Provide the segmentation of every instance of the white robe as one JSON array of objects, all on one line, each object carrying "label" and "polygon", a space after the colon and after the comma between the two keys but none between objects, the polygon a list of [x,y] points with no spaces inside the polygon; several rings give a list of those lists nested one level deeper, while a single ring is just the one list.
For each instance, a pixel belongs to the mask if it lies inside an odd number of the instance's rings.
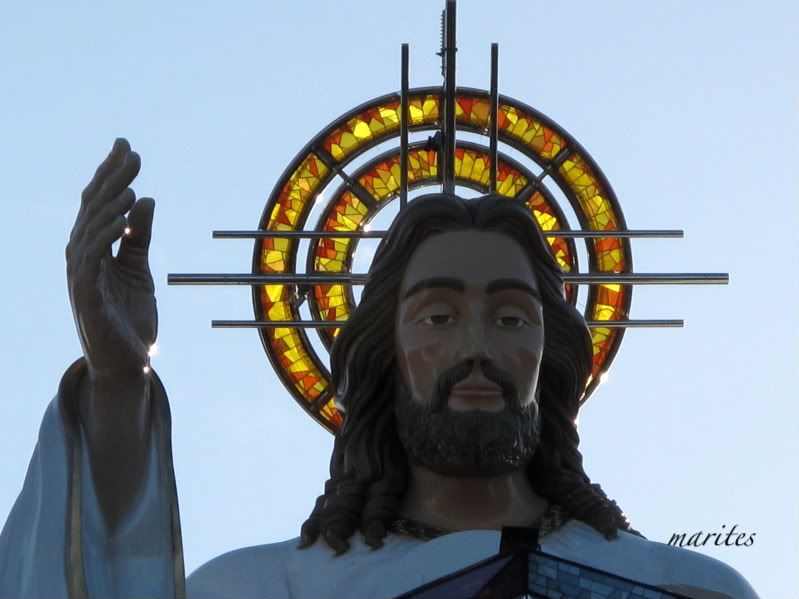
[{"label": "white robe", "polygon": [[[107,533],[93,489],[85,444],[74,405],[75,391],[82,367],[79,361],[64,376],[58,394],[46,412],[23,488],[0,536],[0,598],[159,597],[221,598],[382,598],[395,596],[492,556],[499,552],[499,531],[463,531],[425,542],[391,533],[380,550],[371,550],[356,532],[350,551],[339,557],[322,541],[305,550],[297,549],[298,539],[233,551],[208,562],[184,581],[180,527],[171,455],[169,409],[163,388],[156,381],[153,388],[153,424],[147,481],[138,500],[113,537]],[[573,520],[540,540],[542,551],[645,583],[690,593],[692,589],[707,589],[726,597],[746,599],[758,597],[736,570],[712,558],[688,550],[646,540],[621,531],[617,540],[608,541],[585,523]]]}]

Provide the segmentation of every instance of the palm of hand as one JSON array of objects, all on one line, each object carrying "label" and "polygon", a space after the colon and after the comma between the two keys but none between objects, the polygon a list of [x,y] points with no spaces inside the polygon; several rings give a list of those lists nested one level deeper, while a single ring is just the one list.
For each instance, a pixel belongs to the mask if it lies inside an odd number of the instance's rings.
[{"label": "palm of hand", "polygon": [[[112,352],[122,352],[111,360],[107,360],[108,352],[99,352],[99,356],[92,356],[92,366],[99,372],[109,372],[117,375],[128,374],[132,376],[138,375],[147,362],[141,351],[147,351],[155,341],[157,332],[157,313],[153,282],[145,255],[140,256],[133,264],[123,262],[117,257],[108,256],[102,259],[97,283],[97,289],[101,310],[101,327],[99,332],[105,331],[106,338],[101,345]],[[124,372],[118,372],[117,364],[124,365]]]}]

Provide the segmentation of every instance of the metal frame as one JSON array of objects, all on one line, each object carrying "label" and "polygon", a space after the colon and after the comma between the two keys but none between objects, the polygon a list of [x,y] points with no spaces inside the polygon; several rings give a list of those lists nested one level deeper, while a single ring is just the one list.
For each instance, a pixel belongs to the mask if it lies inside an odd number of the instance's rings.
[{"label": "metal frame", "polygon": [[[323,232],[322,228],[347,187],[343,184],[329,198],[317,221],[313,234],[314,237]],[[357,181],[377,165],[396,157],[396,150],[388,150],[364,163],[352,175]],[[541,187],[541,192],[554,211],[556,217],[563,227],[570,227],[567,217],[547,187]],[[529,180],[535,177],[526,167],[510,157],[500,154],[501,161],[519,172]],[[370,238],[376,237],[373,231],[368,232],[352,232],[343,236],[336,232],[332,234],[324,233],[327,237],[360,239],[363,233],[363,237]],[[486,193],[488,188],[470,180],[456,176],[455,183],[473,189],[481,193]],[[306,261],[306,273],[315,272],[315,245],[310,245]],[[579,271],[578,253],[575,244],[570,241],[568,245],[572,259],[571,268],[575,271]],[[474,142],[464,141],[459,146],[464,149],[486,154],[486,148]],[[306,295],[312,316],[319,317],[320,313],[314,293]],[[399,193],[392,193],[383,198],[375,213],[370,213],[368,221],[396,197]],[[332,345],[333,338],[329,331],[324,331],[319,334],[324,346],[329,350]],[[345,269],[351,271],[353,257],[356,247],[352,244],[345,258]],[[414,142],[409,148],[411,152],[424,149],[426,142]],[[351,307],[356,305],[352,289],[347,287],[347,301]],[[410,188],[414,189],[430,185],[426,181],[415,180]],[[569,293],[569,301],[576,306],[577,293]],[[564,232],[571,232],[566,228]]]},{"label": "metal frame", "polygon": [[[529,184],[516,196],[525,200],[538,189],[545,195],[565,227],[570,224],[543,181],[548,177],[559,187],[571,205],[582,230],[560,230],[544,237],[567,239],[577,271],[577,254],[573,239],[584,239],[589,259],[588,272],[564,273],[564,283],[590,286],[586,304],[596,305],[599,284],[620,284],[625,292],[620,310],[623,316],[629,315],[633,284],[725,284],[729,276],[722,273],[633,273],[630,238],[679,238],[684,234],[677,230],[628,230],[621,207],[609,182],[596,162],[572,136],[546,116],[524,103],[498,94],[498,44],[491,44],[490,91],[456,87],[456,0],[446,0],[442,18],[441,50],[443,86],[412,89],[408,87],[409,52],[407,43],[401,46],[401,91],[373,99],[351,110],[331,123],[305,145],[285,169],[268,200],[256,231],[213,231],[214,238],[255,239],[253,254],[253,274],[169,274],[168,284],[223,284],[252,285],[253,309],[261,315],[260,285],[272,283],[299,286],[288,290],[297,298],[297,290],[319,283],[337,282],[352,285],[364,284],[367,274],[349,273],[340,275],[283,273],[261,274],[260,268],[263,240],[278,237],[291,240],[286,255],[287,264],[296,266],[299,240],[329,237],[360,239],[385,237],[386,231],[303,231],[314,204],[311,196],[297,219],[295,231],[265,231],[272,209],[287,181],[309,155],[315,155],[328,169],[328,173],[319,179],[317,194],[326,188],[336,175],[344,181],[324,210],[322,219],[348,188],[374,213],[381,208],[359,182],[357,174],[367,167],[396,154],[388,151],[357,170],[355,177],[343,170],[353,160],[398,134],[393,130],[375,136],[339,161],[325,151],[321,143],[335,129],[374,106],[399,101],[400,189],[383,200],[383,206],[399,194],[401,211],[408,205],[408,151],[421,144],[409,142],[409,131],[436,130],[439,170],[443,191],[454,192],[457,183],[492,192],[497,190],[499,161],[514,162],[498,153],[498,140],[520,151],[542,170],[537,177],[522,165],[512,164],[529,179]],[[588,221],[578,200],[559,170],[564,160],[577,153],[593,173],[616,217],[618,229],[605,231],[587,229]],[[540,159],[523,143],[498,131],[499,105],[518,108],[560,135],[567,145],[551,160]],[[278,375],[296,399],[295,387],[273,358],[271,345],[264,329],[283,327],[294,328],[314,364],[320,372],[329,377],[327,367],[321,363],[304,330],[318,327],[324,339],[332,340],[327,329],[340,326],[340,322],[297,320],[300,302],[293,301],[290,307],[295,320],[268,323],[260,321],[213,321],[213,326],[219,328],[238,326],[258,328],[269,359]],[[458,129],[489,136],[489,184],[475,187],[474,182],[456,179],[454,169]],[[606,372],[621,344],[625,328],[682,326],[682,320],[622,320],[612,321],[589,321],[589,326],[614,329],[603,363]],[[490,115],[487,129],[467,123],[456,123],[456,101],[458,97],[488,99]],[[625,263],[623,272],[597,272],[597,241],[608,238],[618,239]],[[439,96],[439,120],[414,126],[410,121],[409,105],[412,99],[430,95]],[[318,417],[319,408],[330,399],[331,393],[325,392],[311,405],[303,401],[297,401],[326,428],[333,429]],[[309,245],[307,271],[313,271],[316,244]],[[355,244],[351,244],[345,259],[345,268],[351,269]],[[600,381],[598,376],[586,389],[586,399]],[[311,293],[311,314],[320,314]],[[468,142],[460,142],[465,147],[487,148]],[[348,300],[355,306],[350,286]],[[414,181],[413,188],[424,183]]]}]

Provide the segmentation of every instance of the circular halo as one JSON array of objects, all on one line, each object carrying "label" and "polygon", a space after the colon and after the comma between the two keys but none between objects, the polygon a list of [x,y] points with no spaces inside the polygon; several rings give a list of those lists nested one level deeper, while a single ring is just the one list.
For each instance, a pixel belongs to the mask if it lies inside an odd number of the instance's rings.
[{"label": "circular halo", "polygon": [[[319,133],[294,158],[273,189],[260,220],[260,231],[362,231],[369,221],[399,194],[400,96],[394,93],[368,101],[339,118]],[[554,193],[543,183],[547,177],[554,182],[576,217],[580,229],[608,231],[608,237],[584,239],[589,273],[624,273],[632,270],[629,240],[612,234],[627,229],[616,195],[592,158],[564,129],[534,109],[506,96],[499,96],[498,142],[531,163],[538,174],[508,155],[498,154],[497,193],[509,197],[523,196],[564,272],[577,272],[577,250],[573,238],[559,237],[553,233],[571,229]],[[335,433],[343,420],[336,408],[327,363],[314,348],[305,329],[294,327],[261,328],[261,339],[273,368],[297,402],[326,429]],[[302,289],[290,284],[272,284],[253,287],[255,319],[273,321],[300,321],[300,306],[307,298],[311,319],[343,323],[356,304],[351,284],[314,284]],[[356,243],[350,238],[329,237],[312,241],[307,252],[305,272],[350,274]],[[585,300],[584,318],[593,321],[623,320],[628,316],[632,292],[630,284],[591,284]],[[487,193],[489,189],[489,156],[487,146],[459,138],[455,158],[456,185]],[[297,274],[299,239],[267,238],[255,242],[253,274]],[[483,90],[459,88],[456,98],[456,130],[488,139],[489,94]],[[581,401],[587,400],[609,368],[623,338],[623,329],[597,326],[591,327],[593,354],[592,373]],[[420,88],[409,91],[409,132],[439,130],[442,88]],[[408,144],[408,180],[410,189],[439,186],[436,150],[427,148],[423,141]],[[344,181],[325,203],[314,230],[305,228],[312,210],[321,200],[321,193],[336,177]],[[343,169],[375,147],[396,140],[396,146],[361,164],[351,175]],[[328,351],[339,328],[318,330],[324,349]],[[567,284],[567,300],[576,305],[577,289]]]}]

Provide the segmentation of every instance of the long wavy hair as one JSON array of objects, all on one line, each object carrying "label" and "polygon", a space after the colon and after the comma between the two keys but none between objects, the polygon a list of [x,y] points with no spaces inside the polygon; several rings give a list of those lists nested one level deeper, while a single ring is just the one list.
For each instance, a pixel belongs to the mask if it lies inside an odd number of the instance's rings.
[{"label": "long wavy hair", "polygon": [[404,272],[413,252],[426,238],[446,232],[467,229],[500,232],[518,242],[526,252],[535,273],[542,298],[545,339],[539,381],[541,420],[540,442],[526,469],[531,485],[538,494],[563,508],[569,516],[584,521],[608,538],[615,538],[618,529],[634,532],[619,507],[584,473],[575,421],[591,368],[592,347],[589,331],[581,314],[565,299],[562,273],[528,208],[519,201],[491,195],[467,201],[452,194],[431,194],[416,198],[400,214],[377,249],[360,302],[331,347],[331,377],[345,419],[336,437],[330,463],[330,476],[308,519],[302,524],[300,548],[312,545],[321,536],[339,555],[349,549],[348,539],[359,529],[366,544],[374,548],[381,547],[408,484],[408,459],[398,436],[394,407],[397,366],[395,348],[395,319]]}]

